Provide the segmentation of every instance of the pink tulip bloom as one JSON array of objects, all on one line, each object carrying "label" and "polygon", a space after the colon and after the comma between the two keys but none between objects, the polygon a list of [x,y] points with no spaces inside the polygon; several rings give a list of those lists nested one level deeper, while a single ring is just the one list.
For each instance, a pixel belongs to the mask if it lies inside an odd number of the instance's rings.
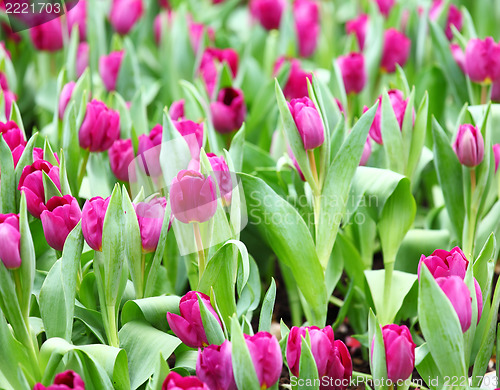
[{"label": "pink tulip bloom", "polygon": [[54,196],[46,204],[46,210],[42,211],[41,218],[44,234],[48,244],[57,251],[62,251],[67,237],[81,219],[81,212],[80,207],[76,199],[70,195],[65,195],[62,197]]}]

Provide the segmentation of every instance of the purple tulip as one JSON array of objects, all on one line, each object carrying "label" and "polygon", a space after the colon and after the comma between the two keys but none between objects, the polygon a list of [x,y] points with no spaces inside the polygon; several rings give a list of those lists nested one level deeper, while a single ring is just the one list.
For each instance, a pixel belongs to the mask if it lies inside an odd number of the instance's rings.
[{"label": "purple tulip", "polygon": [[46,173],[59,190],[61,190],[59,175],[59,168],[54,166],[45,160],[37,160],[32,165],[24,167],[20,179],[17,189],[24,193],[26,197],[28,211],[36,218],[40,218],[41,212],[47,209],[45,203],[45,194],[43,182],[43,172]]},{"label": "purple tulip", "polygon": [[110,148],[120,135],[120,118],[118,112],[108,108],[103,102],[94,99],[87,104],[87,108],[85,116],[79,132],[79,142],[81,147],[92,152],[101,152]]},{"label": "purple tulip", "polygon": [[283,360],[280,347],[276,337],[267,332],[261,331],[252,336],[244,335],[246,343],[250,353],[261,389],[263,390],[271,387],[279,380],[281,373],[283,364]]},{"label": "purple tulip", "polygon": [[284,96],[288,99],[296,99],[308,96],[307,79],[312,83],[312,74],[305,71],[301,69],[300,61],[296,59],[287,59],[284,57],[280,57],[277,61],[274,67],[274,75],[277,75],[280,69],[285,62],[289,62],[291,66],[290,67],[290,73],[287,81],[283,90]]},{"label": "purple tulip", "polygon": [[89,60],[89,44],[86,42],[81,42],[78,47],[77,51],[76,62],[76,67],[77,77],[80,77],[88,66]]},{"label": "purple tulip", "polygon": [[207,48],[203,54],[199,68],[199,72],[205,83],[209,95],[213,94],[216,85],[217,77],[217,64],[226,62],[234,78],[237,75],[239,59],[237,52],[230,48],[226,49],[211,48]]},{"label": "purple tulip", "polygon": [[230,341],[226,340],[220,346],[216,345],[210,345],[199,351],[196,366],[196,373],[199,379],[206,383],[211,390],[237,390],[233,372],[231,350],[231,345]]},{"label": "purple tulip", "polygon": [[252,0],[250,3],[250,10],[252,17],[260,23],[264,29],[268,30],[279,29],[281,21],[282,14],[286,5],[286,0]]},{"label": "purple tulip", "polygon": [[337,60],[337,62],[341,72],[345,88],[346,94],[357,94],[361,92],[366,84],[367,76],[365,66],[364,58],[363,54],[354,52],[344,56],[340,56]]},{"label": "purple tulip", "polygon": [[306,150],[314,149],[322,145],[324,141],[324,130],[320,115],[313,103],[307,96],[299,99],[292,99],[288,106],[298,130],[300,136],[303,142],[304,148]]},{"label": "purple tulip", "polygon": [[139,166],[147,175],[155,177],[160,176],[162,172],[160,164],[160,155],[163,129],[162,125],[158,124],[153,127],[148,135],[144,134],[139,136],[138,153],[137,152]]},{"label": "purple tulip", "polygon": [[218,156],[212,153],[208,153],[207,156],[214,174],[216,178],[220,193],[221,196],[225,205],[229,205],[231,203],[231,199],[233,184],[231,173],[227,164],[223,156]]},{"label": "purple tulip", "polygon": [[466,73],[465,62],[465,54],[459,44],[450,44],[450,50],[455,61],[460,68],[464,73]]},{"label": "purple tulip", "polygon": [[217,208],[216,193],[212,179],[194,170],[182,170],[177,175],[172,182],[170,190],[170,199],[173,217],[184,223],[198,222],[199,223],[205,222],[212,218]]},{"label": "purple tulip", "polygon": [[[395,324],[390,324],[382,327],[382,332],[385,350],[387,371],[388,379],[395,383],[399,380],[403,381],[409,378],[413,371],[415,363],[415,345],[409,330],[405,325],[399,326]],[[373,347],[374,339],[372,345],[372,354],[373,352]]]},{"label": "purple tulip", "polygon": [[58,109],[59,119],[63,119],[66,108],[68,104],[71,99],[74,88],[76,84],[73,80],[65,84],[61,92],[59,99]]},{"label": "purple tulip", "polygon": [[295,22],[295,28],[298,40],[299,54],[303,57],[310,57],[315,51],[317,46],[320,29],[319,10],[319,6],[317,2],[313,0],[296,0],[293,4],[293,14]]},{"label": "purple tulip", "polygon": [[470,292],[464,281],[459,276],[450,276],[446,277],[440,277],[436,279],[436,282],[446,295],[453,306],[458,317],[463,332],[466,332],[469,328],[471,324],[472,312],[472,308]]},{"label": "purple tulip", "polygon": [[70,370],[56,375],[53,384],[48,387],[43,386],[40,382],[36,384],[33,390],[85,390],[85,383],[79,375],[73,371]]},{"label": "purple tulip", "polygon": [[456,138],[453,144],[453,148],[461,164],[462,164],[468,167],[474,167],[478,165],[483,161],[484,155],[484,140],[480,130],[476,127],[470,124],[462,124],[459,128]]},{"label": "purple tulip", "polygon": [[[334,340],[334,333],[330,325],[322,329],[313,326],[311,327],[292,327],[288,336],[286,351],[286,356],[289,368],[294,376],[299,376],[299,372],[302,343],[302,339],[306,337],[307,332],[309,333],[311,345],[311,350],[318,370],[319,378],[327,377],[330,378],[329,383],[341,383],[346,385],[336,386],[335,389],[340,390],[345,390],[352,375],[352,363],[350,355],[344,343],[339,340]],[[322,384],[320,390],[328,390],[333,387]]]},{"label": "purple tulip", "polygon": [[198,378],[194,376],[183,377],[178,373],[171,371],[165,380],[162,386],[162,390],[216,390],[210,388]]},{"label": "purple tulip", "polygon": [[100,197],[94,197],[87,201],[84,206],[82,212],[82,230],[84,238],[88,245],[95,251],[102,251],[102,244],[103,224],[110,198],[104,199]]},{"label": "purple tulip", "polygon": [[104,84],[106,88],[109,92],[116,90],[116,86],[118,78],[120,72],[121,64],[125,54],[124,50],[111,52],[108,56],[104,55],[99,59],[99,73]]},{"label": "purple tulip", "polygon": [[216,131],[223,134],[232,132],[239,129],[243,123],[245,119],[247,111],[243,93],[241,90],[230,87],[219,90],[217,101],[211,103],[210,106],[213,124]]},{"label": "purple tulip", "polygon": [[133,28],[136,23],[141,17],[143,13],[143,4],[142,0],[113,0],[111,10],[110,16],[110,20],[111,24],[117,33],[121,35],[126,35]]},{"label": "purple tulip", "polygon": [[500,161],[500,144],[494,144],[492,148],[493,148],[494,159],[495,163],[495,174],[498,170],[498,168]]},{"label": "purple tulip", "polygon": [[17,268],[21,266],[20,243],[21,236],[19,229],[19,216],[16,214],[0,214],[0,259],[6,268],[11,269]]},{"label": "purple tulip", "polygon": [[357,39],[360,50],[363,50],[364,47],[369,18],[367,14],[361,14],[356,18],[351,20],[346,23],[346,34],[355,34]]},{"label": "purple tulip", "polygon": [[75,25],[78,27],[79,34],[79,38],[81,41],[85,41],[87,37],[87,21],[86,23],[87,15],[87,10],[86,12],[87,4],[87,0],[78,0],[74,6],[69,10],[66,17],[67,21],[68,29],[70,33]]},{"label": "purple tulip", "polygon": [[222,327],[222,325],[218,316],[211,305],[209,296],[200,292],[194,291],[190,291],[181,298],[179,305],[180,315],[168,312],[167,315],[167,320],[170,327],[177,337],[186,345],[193,348],[199,348],[208,346],[208,342],[201,317],[198,296],[199,295],[203,302],[210,312],[216,319]]},{"label": "purple tulip", "polygon": [[62,27],[61,18],[57,17],[46,22],[31,28],[29,30],[32,42],[34,46],[37,50],[44,51],[54,52],[59,50],[63,48],[63,42]]},{"label": "purple tulip", "polygon": [[365,166],[367,163],[371,155],[372,150],[371,145],[370,137],[368,137],[365,143],[362,155],[359,166]]},{"label": "purple tulip", "polygon": [[169,114],[172,120],[172,121],[176,121],[180,119],[184,118],[184,111],[185,101],[186,100],[182,99],[181,100],[173,102],[169,109]]},{"label": "purple tulip", "polygon": [[151,201],[138,203],[134,206],[139,225],[141,237],[142,249],[144,253],[154,252],[158,245],[164,219],[165,210],[167,203],[165,198],[161,197],[162,198],[156,198]]},{"label": "purple tulip", "polygon": [[11,151],[20,145],[25,146],[26,142],[25,137],[22,131],[18,126],[16,122],[12,121],[5,122],[0,122],[0,135],[1,135]]},{"label": "purple tulip", "polygon": [[396,64],[400,65],[402,68],[406,63],[410,54],[411,40],[401,32],[393,28],[389,28],[384,35],[384,43],[381,64],[382,71],[390,73],[395,72],[396,68]]},{"label": "purple tulip", "polygon": [[109,150],[108,153],[111,169],[116,178],[121,181],[128,182],[132,181],[130,175],[130,174],[134,175],[135,172],[131,165],[134,161],[134,151],[131,139],[125,140],[116,140]]},{"label": "purple tulip", "polygon": [[483,40],[477,39],[472,39],[468,42],[465,53],[465,63],[466,73],[473,82],[484,84],[489,84],[499,79],[500,77],[500,45],[495,42],[492,37],[487,37]]},{"label": "purple tulip", "polygon": [[388,17],[391,11],[395,4],[395,0],[375,0],[379,9],[380,13],[386,17]]},{"label": "purple tulip", "polygon": [[190,150],[191,158],[195,160],[199,160],[199,155],[201,148],[203,144],[203,123],[198,123],[190,120],[184,119],[174,122],[174,125],[179,133],[181,134],[186,141]]},{"label": "purple tulip", "polygon": [[41,216],[41,220],[45,237],[49,246],[58,251],[62,251],[67,237],[81,219],[81,212],[80,207],[76,199],[70,195],[65,195],[62,197],[54,196],[46,204],[46,210],[42,211]]}]

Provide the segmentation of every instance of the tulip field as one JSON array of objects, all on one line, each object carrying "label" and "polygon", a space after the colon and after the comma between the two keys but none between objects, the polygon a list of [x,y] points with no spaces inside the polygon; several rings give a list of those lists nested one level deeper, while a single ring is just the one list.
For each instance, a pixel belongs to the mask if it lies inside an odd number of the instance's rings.
[{"label": "tulip field", "polygon": [[500,26],[500,0],[1,0],[0,11],[0,390],[468,390],[500,388],[500,281]]}]

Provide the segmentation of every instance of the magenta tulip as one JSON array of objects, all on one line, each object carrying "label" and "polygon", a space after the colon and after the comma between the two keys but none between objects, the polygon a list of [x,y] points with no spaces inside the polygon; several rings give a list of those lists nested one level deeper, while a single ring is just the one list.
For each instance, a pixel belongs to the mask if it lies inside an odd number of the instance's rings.
[{"label": "magenta tulip", "polygon": [[499,79],[500,77],[500,45],[494,41],[492,37],[487,37],[483,40],[477,39],[472,39],[468,42],[465,53],[465,63],[466,73],[473,82],[484,84],[489,84]]},{"label": "magenta tulip", "polygon": [[277,61],[274,67],[274,75],[277,75],[282,66],[285,62],[289,62],[291,66],[290,67],[290,73],[287,81],[283,90],[284,95],[288,99],[296,99],[301,98],[308,95],[307,82],[308,78],[312,84],[312,74],[305,71],[301,68],[300,60],[294,59],[285,59],[285,57],[280,57]]},{"label": "magenta tulip", "polygon": [[346,23],[346,34],[355,34],[357,39],[360,50],[363,50],[365,42],[366,35],[369,19],[368,15],[364,14],[360,14],[357,18],[351,20]]},{"label": "magenta tulip", "polygon": [[162,386],[162,390],[216,390],[210,388],[198,378],[194,376],[183,377],[179,374],[173,371],[169,373]]},{"label": "magenta tulip", "polygon": [[449,276],[447,277],[440,277],[436,279],[436,282],[446,295],[450,301],[457,315],[463,332],[466,332],[469,328],[471,324],[472,312],[472,299],[470,296],[470,292],[464,281],[459,276]]},{"label": "magenta tulip", "polygon": [[5,123],[0,121],[0,134],[8,146],[12,152],[16,147],[20,145],[25,146],[26,142],[25,137],[22,131],[14,121],[9,121]]},{"label": "magenta tulip", "polygon": [[195,160],[199,160],[199,155],[201,148],[203,144],[203,123],[198,123],[190,120],[184,119],[174,122],[174,125],[179,133],[181,134],[186,141],[190,150],[191,158]]},{"label": "magenta tulip", "polygon": [[149,135],[143,134],[139,136],[138,153],[137,151],[139,167],[148,175],[155,177],[160,176],[162,172],[160,164],[160,157],[162,138],[163,128],[161,124],[157,124],[150,131]]},{"label": "magenta tulip", "polygon": [[223,156],[218,156],[212,153],[208,153],[207,156],[211,165],[211,167],[216,178],[222,200],[225,205],[229,205],[231,201],[231,197],[233,186],[233,182],[232,178],[231,173],[227,164]]},{"label": "magenta tulip", "polygon": [[169,109],[169,114],[172,120],[175,121],[184,118],[184,111],[185,101],[186,100],[182,99],[181,100],[173,102]]},{"label": "magenta tulip", "polygon": [[288,106],[298,130],[300,136],[303,142],[304,148],[306,150],[314,149],[322,145],[324,141],[324,130],[320,115],[313,103],[307,96],[299,99],[292,99]]},{"label": "magenta tulip", "polygon": [[366,84],[367,76],[363,54],[354,52],[345,56],[341,56],[337,59],[337,63],[340,69],[345,87],[346,94],[357,94],[361,92]]},{"label": "magenta tulip", "polygon": [[67,21],[68,29],[71,34],[74,26],[77,26],[79,34],[79,38],[81,41],[85,41],[87,37],[87,4],[87,0],[78,0],[74,6],[69,10],[66,17]]},{"label": "magenta tulip", "polygon": [[57,17],[56,18],[31,28],[29,30],[32,42],[34,46],[37,50],[44,51],[54,52],[59,50],[63,48],[63,42],[62,27],[61,18]]},{"label": "magenta tulip", "polygon": [[388,379],[394,383],[408,379],[412,373],[415,365],[415,348],[416,346],[412,339],[411,333],[405,325],[399,326],[395,324],[384,325],[382,332],[384,342],[386,361]]},{"label": "magenta tulip", "polygon": [[453,144],[453,148],[461,164],[462,164],[468,167],[474,167],[478,165],[483,161],[484,155],[484,140],[480,130],[476,127],[470,124],[464,124],[459,127],[456,138]]},{"label": "magenta tulip", "polygon": [[143,13],[143,0],[113,0],[111,9],[110,18],[111,24],[117,33],[121,35],[126,35],[133,28],[136,23],[141,17]]},{"label": "magenta tulip", "polygon": [[125,140],[116,140],[109,150],[108,155],[112,172],[113,172],[117,179],[122,181],[127,182],[131,181],[131,174],[134,175],[135,174],[133,162],[135,157],[131,139]]},{"label": "magenta tulip", "polygon": [[87,201],[84,206],[82,212],[82,230],[84,238],[88,245],[95,251],[102,251],[102,243],[103,225],[110,198],[104,199],[100,197],[94,197]]},{"label": "magenta tulip", "polygon": [[138,221],[141,237],[142,249],[144,253],[154,252],[158,245],[164,219],[165,209],[167,204],[166,199],[162,197],[163,198],[156,198],[151,201],[138,203],[134,206]]},{"label": "magenta tulip", "polygon": [[463,17],[461,12],[455,4],[450,4],[449,9],[446,25],[445,32],[446,37],[451,41],[453,38],[452,25],[459,31],[461,31],[463,24]]},{"label": "magenta tulip", "polygon": [[218,316],[211,305],[209,296],[200,292],[194,291],[190,291],[181,298],[179,305],[180,315],[168,312],[167,315],[167,320],[170,327],[177,337],[186,345],[193,348],[199,348],[208,346],[208,342],[201,317],[198,297],[199,295],[203,302],[210,312],[216,319],[222,327],[222,325]]},{"label": "magenta tulip", "polygon": [[239,129],[243,123],[245,119],[247,111],[245,102],[244,100],[243,91],[230,87],[220,90],[216,101],[211,103],[210,106],[213,124],[216,131],[223,134],[232,132]]},{"label": "magenta tulip", "polygon": [[371,144],[370,137],[368,137],[365,143],[362,155],[359,166],[365,166],[367,163],[371,155],[372,149]]},{"label": "magenta tulip", "polygon": [[42,211],[41,216],[41,220],[45,237],[49,246],[58,251],[62,251],[67,237],[81,219],[81,212],[80,207],[76,199],[70,195],[65,195],[62,197],[54,196],[46,204],[46,210]]},{"label": "magenta tulip", "polygon": [[207,48],[203,54],[199,68],[199,72],[205,83],[209,95],[213,94],[216,85],[215,84],[217,80],[217,63],[226,63],[234,77],[237,75],[239,59],[237,52],[230,48],[226,49],[211,48]]},{"label": "magenta tulip", "polygon": [[212,218],[217,208],[216,191],[212,179],[196,171],[190,170],[182,170],[177,175],[172,182],[170,190],[170,197],[172,213],[175,218],[184,223],[198,222],[199,223],[205,222]]},{"label": "magenta tulip", "polygon": [[200,47],[204,37],[205,31],[210,42],[213,43],[215,40],[215,32],[213,28],[209,26],[205,26],[205,25],[201,23],[197,23],[189,19],[189,35],[192,48],[195,53],[197,53]]},{"label": "magenta tulip", "polygon": [[45,172],[60,191],[61,189],[59,175],[59,168],[54,166],[45,160],[37,160],[32,165],[24,167],[20,179],[17,189],[24,193],[26,197],[27,207],[28,211],[36,218],[40,218],[41,212],[47,209],[45,203],[45,192],[43,182],[43,172]]},{"label": "magenta tulip", "polygon": [[73,80],[65,84],[61,92],[59,99],[58,109],[59,119],[63,119],[66,108],[68,104],[71,99],[74,88],[76,84]]},{"label": "magenta tulip", "polygon": [[244,335],[246,343],[250,353],[261,389],[264,390],[273,386],[279,379],[282,371],[283,361],[280,346],[276,337],[267,332],[261,331],[252,336]]},{"label": "magenta tulip", "polygon": [[498,170],[498,168],[500,161],[500,144],[494,144],[492,148],[493,148],[494,159],[495,163],[495,174]]},{"label": "magenta tulip", "polygon": [[17,268],[21,265],[20,244],[21,235],[19,229],[19,216],[16,214],[0,214],[0,259],[6,268],[11,269]]},{"label": "magenta tulip", "polygon": [[104,55],[99,59],[99,73],[104,84],[106,88],[109,92],[116,90],[116,86],[118,78],[120,72],[121,64],[125,54],[124,50],[111,52],[108,56]]},{"label": "magenta tulip", "polygon": [[401,32],[393,28],[389,28],[384,35],[384,43],[381,64],[382,71],[390,73],[395,72],[396,68],[396,64],[400,65],[402,68],[406,63],[410,54],[411,40],[408,38]]},{"label": "magenta tulip", "polygon": [[282,14],[286,5],[286,0],[252,0],[250,3],[250,10],[252,17],[260,23],[264,29],[268,30],[279,29],[281,21]]},{"label": "magenta tulip", "polygon": [[78,47],[77,51],[76,62],[76,67],[77,77],[80,77],[88,66],[89,60],[89,44],[86,42],[81,42]]},{"label": "magenta tulip", "polygon": [[233,372],[231,350],[231,345],[230,341],[226,340],[220,346],[216,345],[210,345],[199,351],[196,366],[196,373],[199,379],[206,383],[211,390],[237,390]]},{"label": "magenta tulip", "polygon": [[379,9],[380,13],[386,17],[388,17],[391,11],[395,4],[395,0],[375,0]]},{"label": "magenta tulip", "polygon": [[295,22],[295,28],[298,40],[299,55],[303,57],[309,57],[315,52],[317,45],[320,31],[319,8],[319,4],[313,0],[295,0],[293,4],[293,14]]},{"label": "magenta tulip", "polygon": [[109,149],[112,145],[120,136],[120,118],[118,112],[108,108],[103,102],[94,99],[87,104],[87,110],[79,132],[79,142],[81,147],[91,152],[101,152]]},{"label": "magenta tulip", "polygon": [[48,387],[46,387],[39,383],[35,385],[34,390],[85,390],[85,383],[79,375],[73,371],[66,371],[56,375],[53,384]]},{"label": "magenta tulip", "polygon": [[456,44],[450,44],[450,50],[455,61],[460,68],[464,73],[466,73],[465,60],[465,54],[460,45]]}]

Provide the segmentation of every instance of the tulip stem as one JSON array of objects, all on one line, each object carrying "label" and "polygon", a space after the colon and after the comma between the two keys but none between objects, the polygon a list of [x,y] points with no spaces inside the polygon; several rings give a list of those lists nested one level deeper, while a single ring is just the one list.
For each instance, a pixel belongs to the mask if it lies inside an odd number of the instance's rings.
[{"label": "tulip stem", "polygon": [[314,152],[313,150],[307,150],[307,152],[311,169],[312,171],[313,177],[319,189],[319,181],[316,163],[315,159]]},{"label": "tulip stem", "polygon": [[475,237],[475,233],[477,221],[478,203],[476,191],[476,173],[474,168],[470,168],[471,189],[470,194],[471,204],[470,209],[466,217],[466,223],[464,227],[465,231],[464,240],[464,247],[465,253],[468,259],[473,259],[474,245]]},{"label": "tulip stem", "polygon": [[203,273],[204,273],[205,265],[205,255],[203,247],[203,244],[199,227],[199,223],[193,223],[193,226],[196,244],[198,251],[198,255],[199,277],[199,281],[201,281]]},{"label": "tulip stem", "polygon": [[483,105],[487,104],[488,98],[488,87],[487,85],[483,85],[481,88],[481,105]]},{"label": "tulip stem", "polygon": [[[368,374],[356,371],[352,371],[352,376],[353,380],[356,379],[363,379],[365,383],[366,382],[372,382],[374,377],[370,374]],[[412,388],[419,388],[422,390],[429,390],[429,389],[416,382],[410,382],[409,387]]]},{"label": "tulip stem", "polygon": [[82,153],[84,153],[83,158],[80,165],[78,174],[77,179],[78,192],[79,192],[85,175],[90,153],[90,152],[86,150]]},{"label": "tulip stem", "polygon": [[117,327],[116,316],[116,310],[114,305],[106,306],[107,316],[106,332],[108,338],[108,342],[110,346],[119,348],[119,343]]},{"label": "tulip stem", "polygon": [[317,190],[313,191],[314,201],[313,208],[314,212],[315,232],[315,239],[317,240],[318,235],[319,231],[319,221],[321,201],[321,194],[317,192],[319,192],[319,186],[320,186],[315,158],[313,150],[308,150],[307,152],[311,169],[316,186]]}]

